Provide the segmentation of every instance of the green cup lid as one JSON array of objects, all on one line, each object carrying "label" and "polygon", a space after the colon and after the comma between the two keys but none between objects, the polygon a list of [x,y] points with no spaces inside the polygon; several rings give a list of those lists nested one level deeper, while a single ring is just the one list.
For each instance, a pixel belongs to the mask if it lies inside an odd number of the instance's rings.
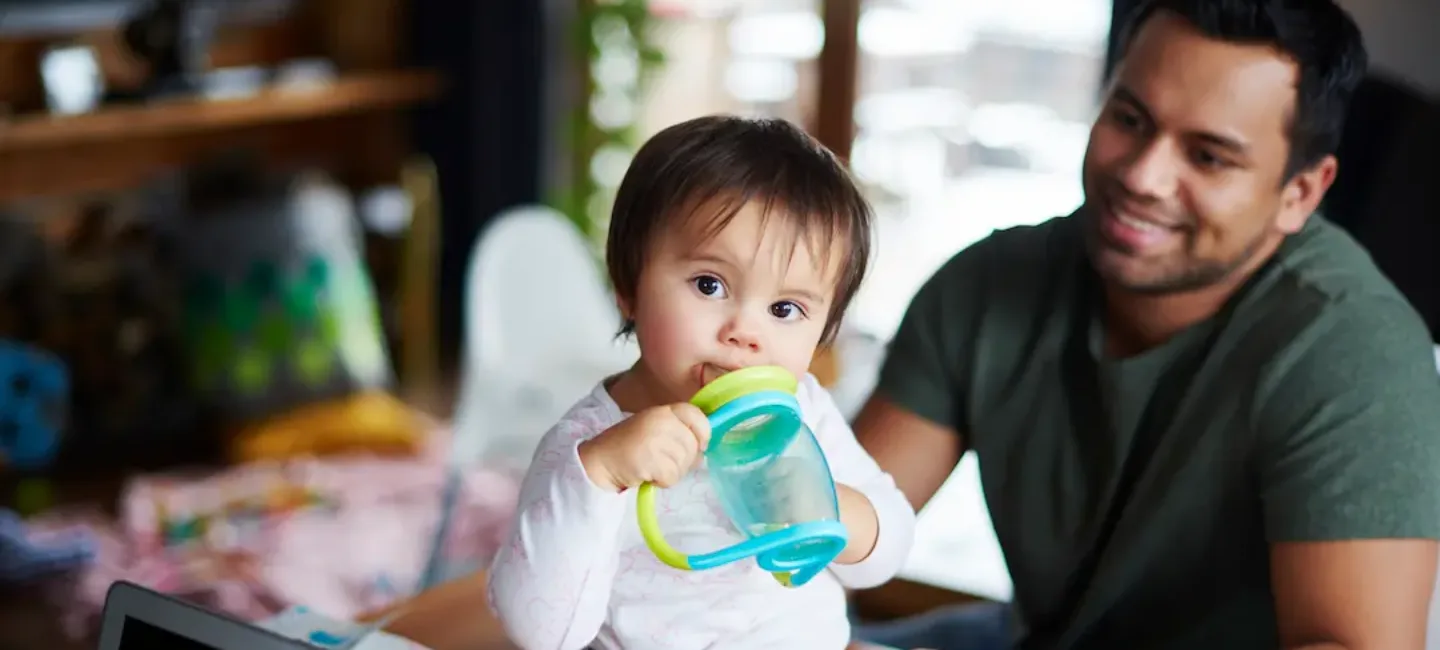
[{"label": "green cup lid", "polygon": [[784,368],[777,366],[754,366],[730,372],[712,381],[695,394],[690,402],[708,415],[712,413],[720,407],[738,397],[760,391],[773,390],[794,394],[798,387],[798,379]]}]

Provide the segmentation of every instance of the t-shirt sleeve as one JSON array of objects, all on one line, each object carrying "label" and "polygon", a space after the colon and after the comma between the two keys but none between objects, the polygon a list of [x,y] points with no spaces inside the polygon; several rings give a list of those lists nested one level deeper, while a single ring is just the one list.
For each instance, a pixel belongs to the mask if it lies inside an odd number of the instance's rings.
[{"label": "t-shirt sleeve", "polygon": [[1285,347],[1261,378],[1256,403],[1257,446],[1255,458],[1267,538],[1272,542],[1386,538],[1440,538],[1440,382],[1428,333],[1413,310],[1399,299],[1330,306],[1327,315]]},{"label": "t-shirt sleeve", "polygon": [[891,341],[877,381],[876,392],[891,402],[928,420],[959,432],[965,431],[967,420],[964,404],[965,387],[961,370],[968,352],[973,320],[977,315],[978,287],[982,286],[981,270],[985,241],[961,251],[953,257],[925,283],[909,305],[897,332]]}]

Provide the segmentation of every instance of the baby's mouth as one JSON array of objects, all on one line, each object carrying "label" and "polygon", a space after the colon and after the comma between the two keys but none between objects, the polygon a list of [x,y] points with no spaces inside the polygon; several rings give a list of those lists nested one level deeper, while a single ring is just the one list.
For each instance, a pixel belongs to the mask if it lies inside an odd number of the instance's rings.
[{"label": "baby's mouth", "polygon": [[705,386],[722,376],[730,372],[728,369],[707,363],[702,365],[701,370],[701,385]]}]

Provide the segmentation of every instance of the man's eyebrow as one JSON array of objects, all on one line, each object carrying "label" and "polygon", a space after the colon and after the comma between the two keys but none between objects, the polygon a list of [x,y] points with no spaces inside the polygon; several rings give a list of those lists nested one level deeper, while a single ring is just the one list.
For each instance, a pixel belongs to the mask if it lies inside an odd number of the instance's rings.
[{"label": "man's eyebrow", "polygon": [[1112,92],[1112,99],[1117,100],[1128,105],[1141,114],[1148,121],[1153,121],[1153,116],[1149,108],[1131,91],[1122,85],[1117,85]]},{"label": "man's eyebrow", "polygon": [[[1205,130],[1191,131],[1186,135],[1226,150],[1237,156],[1247,155],[1251,147],[1242,139],[1236,136]],[[1113,98],[1129,106],[1134,110],[1140,113],[1147,121],[1154,122],[1153,113],[1137,95],[1124,86],[1117,85],[1112,92]]]},{"label": "man's eyebrow", "polygon": [[1243,156],[1249,153],[1249,146],[1239,139],[1226,135],[1208,131],[1198,131],[1191,134],[1196,138],[1229,151],[1233,154],[1239,156]]}]

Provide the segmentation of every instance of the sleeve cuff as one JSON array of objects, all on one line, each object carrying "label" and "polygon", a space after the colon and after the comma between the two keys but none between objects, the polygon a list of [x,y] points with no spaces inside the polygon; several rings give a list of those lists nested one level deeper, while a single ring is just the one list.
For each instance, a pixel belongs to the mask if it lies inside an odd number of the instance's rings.
[{"label": "sleeve cuff", "polygon": [[887,476],[883,484],[855,488],[870,501],[877,518],[877,539],[874,547],[865,559],[855,564],[831,564],[830,569],[843,586],[852,589],[865,589],[881,585],[893,578],[903,566],[911,547],[914,533],[915,517],[913,509],[903,495]]}]

